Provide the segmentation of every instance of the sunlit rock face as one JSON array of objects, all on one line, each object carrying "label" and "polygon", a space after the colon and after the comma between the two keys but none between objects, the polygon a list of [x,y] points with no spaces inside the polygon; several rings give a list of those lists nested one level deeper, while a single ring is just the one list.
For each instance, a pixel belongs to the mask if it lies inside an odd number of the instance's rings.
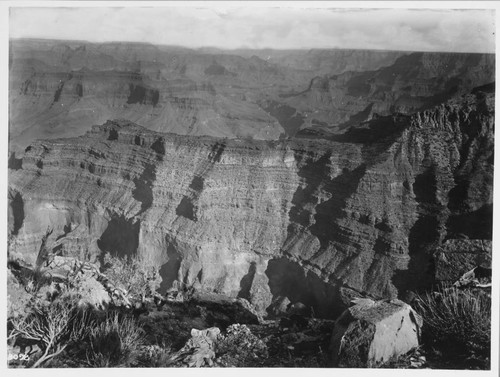
[{"label": "sunlit rock face", "polygon": [[106,251],[116,255],[138,255],[146,262],[160,267],[163,291],[173,286],[194,288],[248,299],[262,314],[277,296],[312,307],[316,316],[336,317],[343,311],[352,296],[363,294],[381,298],[395,297],[407,291],[429,286],[434,280],[433,251],[451,238],[491,239],[494,97],[485,88],[416,114],[380,117],[350,128],[342,135],[317,138],[270,141],[184,136],[155,132],[125,120],[109,121],[76,138],[35,141],[27,148],[22,160],[12,161],[9,173],[9,253],[33,262],[47,227],[54,228],[48,243],[60,254],[94,258]]},{"label": "sunlit rock face", "polygon": [[368,299],[359,299],[354,301],[353,306],[347,309],[336,321],[331,340],[332,365],[336,367],[365,368],[375,367],[386,362],[392,358],[396,358],[419,346],[419,337],[421,332],[422,320],[416,312],[407,304],[397,299],[393,300],[375,301]]}]

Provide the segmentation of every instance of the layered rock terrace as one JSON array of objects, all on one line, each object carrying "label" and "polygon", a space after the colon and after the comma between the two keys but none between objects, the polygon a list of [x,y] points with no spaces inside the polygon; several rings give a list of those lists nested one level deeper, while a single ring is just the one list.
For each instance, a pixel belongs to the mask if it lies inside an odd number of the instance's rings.
[{"label": "layered rock terrace", "polygon": [[9,253],[33,261],[47,226],[54,229],[50,242],[57,254],[96,258],[104,251],[123,256],[138,255],[147,263],[161,266],[162,291],[172,287],[190,287],[248,299],[262,313],[279,295],[310,306],[319,317],[337,317],[352,296],[394,297],[434,282],[433,251],[449,239],[491,239],[493,154],[494,96],[482,90],[419,113],[380,117],[351,128],[344,134],[326,138],[265,141],[185,136],[155,132],[125,120],[114,120],[94,127],[82,137],[35,141],[26,149],[23,159],[11,165],[9,180]]}]

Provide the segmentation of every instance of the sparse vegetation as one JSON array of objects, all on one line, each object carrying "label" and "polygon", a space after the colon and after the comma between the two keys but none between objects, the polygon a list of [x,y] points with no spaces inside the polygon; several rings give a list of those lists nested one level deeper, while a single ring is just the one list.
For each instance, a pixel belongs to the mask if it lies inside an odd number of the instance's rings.
[{"label": "sparse vegetation", "polygon": [[153,345],[144,346],[138,358],[138,365],[142,367],[163,368],[172,366],[174,363],[174,353],[169,346],[153,344]]},{"label": "sparse vegetation", "polygon": [[247,326],[238,324],[233,324],[226,329],[226,336],[221,336],[217,346],[217,353],[220,358],[220,363],[229,365],[230,366],[242,366],[250,362],[254,362],[257,360],[262,360],[268,357],[268,350],[266,344],[252,333]]},{"label": "sparse vegetation", "polygon": [[[31,356],[27,362],[11,362],[9,366],[40,367],[164,367],[180,365],[179,357],[182,345],[188,340],[191,329],[213,326],[213,321],[221,316],[212,304],[210,313],[199,303],[192,303],[188,300],[169,305],[148,316],[138,316],[135,303],[152,307],[160,279],[157,269],[144,264],[138,258],[122,259],[106,254],[101,267],[69,258],[54,257],[46,246],[45,236],[36,265],[30,269],[12,264],[8,279],[10,296],[8,318],[8,340],[11,351],[27,353]],[[422,348],[390,360],[380,367],[397,368],[449,367],[487,369],[489,365],[491,308],[489,295],[484,292],[451,288],[419,296],[414,307],[423,317]],[[260,325],[230,324],[216,340],[213,364],[219,366],[258,367],[330,367],[328,347],[333,322],[323,329],[320,325],[325,322],[308,321],[307,329],[284,332],[275,324]],[[120,298],[113,297],[117,289],[124,294]],[[123,305],[123,297],[133,306]],[[227,309],[220,309],[227,316]]]},{"label": "sparse vegetation", "polygon": [[[38,289],[29,293],[31,299],[24,301],[25,307],[10,314],[9,323],[9,343],[12,350],[16,345],[21,353],[25,353],[29,345],[30,353],[29,361],[21,365],[31,367],[69,366],[78,367],[84,366],[100,367],[135,366],[137,360],[145,339],[145,334],[138,322],[131,314],[119,309],[114,311],[104,308],[99,308],[81,304],[81,289],[60,284],[64,288],[54,291],[53,284],[38,287]],[[11,366],[19,365],[15,363]]]},{"label": "sparse vegetation", "polygon": [[135,301],[144,302],[147,297],[152,297],[160,286],[161,280],[157,267],[144,264],[139,258],[131,258],[125,259],[114,257],[107,253],[104,258],[103,272],[113,285],[126,291],[129,298]]},{"label": "sparse vegetation", "polygon": [[129,367],[135,365],[141,347],[144,343],[144,331],[133,318],[122,316],[116,312],[111,314],[107,314],[104,320],[94,322],[85,340],[89,346],[87,353],[87,361],[90,367]]},{"label": "sparse vegetation", "polygon": [[[51,233],[49,228],[42,240],[36,263],[33,267],[28,267],[21,261],[10,260],[9,283],[8,341],[13,356],[17,352],[30,355],[22,361],[13,359],[10,366],[39,367],[79,367],[83,366],[98,367],[137,366],[140,360],[153,362],[141,353],[147,353],[145,332],[129,306],[121,306],[120,298],[143,302],[151,301],[160,280],[157,270],[145,266],[137,259],[123,260],[106,255],[104,258],[105,264],[100,272],[98,266],[71,258],[55,257],[47,245],[47,240]],[[158,347],[157,354],[163,354],[162,359],[167,365],[169,350]],[[118,299],[114,296],[117,287],[121,287],[122,294]]]},{"label": "sparse vegetation", "polygon": [[416,308],[423,317],[422,339],[427,348],[434,349],[436,353],[446,359],[458,361],[460,365],[464,364],[484,369],[489,367],[489,361],[491,333],[491,297],[484,292],[467,290],[461,290],[454,288],[448,288],[421,296],[417,301]]},{"label": "sparse vegetation", "polygon": [[39,347],[43,353],[34,363],[33,367],[41,366],[49,360],[55,357],[65,350],[68,345],[72,328],[71,324],[75,314],[75,307],[73,303],[61,300],[58,300],[46,306],[38,303],[26,317],[20,316],[12,318],[10,322],[12,329],[11,336],[14,338],[21,338],[25,341],[31,342]]}]

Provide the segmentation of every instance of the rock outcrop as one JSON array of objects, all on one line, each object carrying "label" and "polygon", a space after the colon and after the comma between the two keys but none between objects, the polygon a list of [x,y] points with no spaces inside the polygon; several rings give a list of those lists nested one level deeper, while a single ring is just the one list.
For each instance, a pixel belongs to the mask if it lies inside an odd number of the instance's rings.
[{"label": "rock outcrop", "polygon": [[480,239],[451,239],[446,241],[443,245],[439,247],[434,256],[435,262],[435,277],[438,282],[449,284],[454,283],[464,274],[476,268],[484,270],[491,270],[492,266],[491,261],[492,257],[491,253],[492,249],[491,241]]},{"label": "rock outcrop", "polygon": [[491,239],[494,102],[493,94],[478,91],[416,114],[380,117],[350,128],[345,134],[325,139],[306,139],[263,141],[182,136],[151,131],[127,121],[109,121],[76,138],[35,141],[27,148],[22,161],[9,171],[9,254],[33,262],[47,226],[55,230],[49,242],[57,242],[57,253],[73,256],[92,255],[94,259],[104,251],[121,256],[139,255],[146,263],[161,266],[162,290],[190,287],[248,300],[263,314],[276,296],[287,297],[291,303],[301,302],[322,317],[337,317],[347,307],[349,300],[360,292],[377,297],[395,297],[406,291],[430,286],[435,278],[433,252],[448,240],[467,236],[470,240]]},{"label": "rock outcrop", "polygon": [[183,366],[190,367],[196,367],[211,366],[214,364],[215,356],[215,344],[220,333],[220,329],[216,327],[213,327],[208,329],[202,330],[192,329],[191,334],[192,337],[181,350],[179,350],[173,359]]},{"label": "rock outcrop", "polygon": [[354,368],[367,367],[374,367],[388,361],[392,358],[402,355],[419,346],[419,335],[422,322],[417,313],[407,304],[399,300],[383,301],[375,301],[368,299],[358,299],[353,306],[346,310],[337,320],[332,334],[331,347],[333,366]]}]

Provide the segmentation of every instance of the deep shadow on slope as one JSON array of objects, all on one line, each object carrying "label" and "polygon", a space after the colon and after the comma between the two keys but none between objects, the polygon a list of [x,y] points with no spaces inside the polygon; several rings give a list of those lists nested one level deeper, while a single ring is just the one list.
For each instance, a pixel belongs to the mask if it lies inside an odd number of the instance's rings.
[{"label": "deep shadow on slope", "polygon": [[465,236],[470,239],[492,239],[493,225],[493,204],[487,204],[475,211],[450,216],[447,223],[448,233],[457,236]]},{"label": "deep shadow on slope", "polygon": [[275,118],[284,129],[287,136],[295,136],[304,122],[305,117],[294,108],[286,104],[280,103],[276,101],[270,100],[266,100],[260,104],[261,108],[267,112],[270,115]]},{"label": "deep shadow on slope", "polygon": [[197,205],[199,197],[203,190],[205,177],[213,168],[218,161],[219,163],[226,146],[223,142],[216,142],[213,146],[206,160],[197,166],[194,172],[192,182],[190,183],[188,192],[181,200],[176,209],[176,215],[184,217],[193,221],[197,221]]},{"label": "deep shadow on slope", "polygon": [[248,272],[241,280],[240,283],[240,292],[238,293],[238,297],[243,298],[249,300],[250,298],[250,291],[256,272],[256,262],[251,262]]},{"label": "deep shadow on slope", "polygon": [[114,215],[110,220],[106,229],[97,242],[97,244],[101,251],[110,253],[111,255],[123,258],[132,257],[136,255],[139,242],[140,220],[135,221],[132,219],[127,219],[122,215]]},{"label": "deep shadow on slope", "polygon": [[[181,263],[181,256],[177,250],[174,244],[169,242],[167,248],[167,254],[168,260],[160,269],[159,273],[162,279],[160,286],[160,293],[165,294],[168,289],[172,287],[173,282],[178,279],[178,273]],[[167,237],[168,242],[169,237]]]},{"label": "deep shadow on slope", "polygon": [[269,261],[266,273],[269,279],[269,286],[273,297],[283,296],[288,298],[291,303],[301,302],[311,309],[311,314],[321,318],[336,318],[345,308],[341,302],[339,297],[338,288],[321,280],[317,275],[310,271],[306,271],[303,267],[296,262],[291,261],[286,258],[277,258]]},{"label": "deep shadow on slope", "polygon": [[[299,186],[294,194],[292,201],[293,206],[289,214],[290,224],[288,230],[288,239],[292,238],[298,230],[297,225],[304,230],[307,229],[320,240],[322,250],[326,248],[329,242],[335,239],[338,234],[338,228],[335,222],[344,215],[343,211],[349,198],[355,193],[361,180],[369,167],[373,166],[386,160],[389,147],[394,143],[409,124],[409,117],[400,115],[381,117],[351,128],[345,133],[341,135],[329,135],[329,140],[345,143],[363,144],[362,151],[363,163],[351,170],[345,169],[336,177],[330,180],[327,179],[331,168],[330,164],[331,152],[327,152],[314,162],[313,154],[309,154],[306,161],[297,173],[304,183],[305,187]],[[318,204],[317,191],[321,190],[328,193],[331,198]],[[305,209],[307,205],[314,207],[314,214]],[[302,156],[297,150],[295,159],[299,161]]]},{"label": "deep shadow on slope", "polygon": [[[356,192],[368,169],[379,164],[384,164],[391,155],[390,148],[410,124],[408,116],[394,115],[396,116],[381,117],[350,128],[344,135],[330,135],[327,139],[347,144],[361,144],[362,159],[358,165],[350,169],[346,168],[332,179],[327,179],[331,174],[331,151],[318,156],[312,153],[304,155],[297,151],[295,159],[302,162],[297,173],[303,183],[297,189],[292,199],[292,207],[289,213],[290,224],[284,250],[292,250],[296,241],[301,242],[312,235],[319,241],[320,247],[316,255],[336,242],[343,244],[351,242],[350,235],[340,226],[339,221],[346,216],[345,209],[349,200]],[[330,315],[345,308],[345,304],[340,302],[330,302],[327,297],[323,297],[310,290],[313,285],[318,290],[317,284],[331,291],[333,296],[338,297],[338,290],[343,282],[331,283],[338,280],[334,275],[328,276],[328,284],[311,271],[307,273],[307,277],[300,278],[293,270],[305,269],[298,264],[284,258],[270,261],[267,273],[271,283],[275,285],[271,290],[274,296],[285,293],[291,299],[304,300],[318,312]],[[366,273],[376,276],[379,271],[385,272],[387,268],[383,258],[378,262],[375,257],[374,263]],[[344,255],[336,270],[343,270],[359,256],[355,252],[351,255]],[[379,239],[375,246],[381,250],[386,250],[385,240]],[[293,279],[302,279],[303,286],[299,288],[293,284]],[[326,199],[319,201],[319,190]],[[282,285],[277,281],[281,280],[290,282]],[[316,299],[307,298],[307,293]],[[373,226],[383,226],[378,224]]]},{"label": "deep shadow on slope", "polygon": [[321,203],[316,206],[315,223],[310,228],[311,233],[319,239],[322,249],[325,249],[334,236],[340,232],[336,221],[345,215],[344,210],[348,199],[353,195],[357,188],[360,181],[365,174],[367,166],[363,164],[359,166],[351,171],[344,169],[343,173],[324,185],[323,190],[329,193],[331,198]]},{"label": "deep shadow on slope", "polygon": [[431,288],[434,281],[434,265],[432,253],[439,243],[441,237],[440,228],[440,224],[443,216],[447,215],[440,210],[444,209],[438,200],[438,194],[439,190],[436,166],[431,166],[426,169],[416,176],[413,185],[413,190],[417,204],[416,212],[417,218],[415,222],[410,230],[408,240],[410,261],[406,270],[397,270],[392,279],[393,284],[397,287],[400,295],[404,295],[408,291],[419,291]]},{"label": "deep shadow on slope", "polygon": [[152,185],[156,178],[156,164],[147,163],[140,177],[134,179],[135,188],[132,193],[134,199],[141,202],[141,209],[138,215],[142,214],[144,212],[151,207],[153,202],[153,198]]},{"label": "deep shadow on slope", "polygon": [[[292,239],[298,231],[304,230],[308,230],[319,239],[321,245],[321,249],[325,249],[328,245],[330,241],[334,240],[337,235],[337,227],[336,222],[343,214],[343,209],[348,199],[356,190],[360,180],[364,175],[366,168],[364,164],[350,171],[346,169],[338,176],[331,180],[324,178],[329,176],[331,152],[328,152],[315,161],[310,157],[310,162],[304,164],[299,170],[297,174],[305,182],[304,187],[299,186],[294,194],[292,201],[293,205],[289,213],[290,224],[288,228],[288,239]],[[318,204],[317,191],[322,190],[330,193],[330,199]],[[313,206],[315,210],[314,214],[304,207]],[[295,157],[300,159],[300,154]]]},{"label": "deep shadow on slope", "polygon": [[11,152],[9,157],[8,164],[8,168],[14,170],[18,170],[22,169],[22,158],[18,159],[19,158],[16,158],[15,152]]},{"label": "deep shadow on slope", "polygon": [[13,218],[12,231],[12,235],[16,236],[21,228],[23,224],[25,215],[24,212],[24,202],[20,193],[18,192],[10,202]]}]

